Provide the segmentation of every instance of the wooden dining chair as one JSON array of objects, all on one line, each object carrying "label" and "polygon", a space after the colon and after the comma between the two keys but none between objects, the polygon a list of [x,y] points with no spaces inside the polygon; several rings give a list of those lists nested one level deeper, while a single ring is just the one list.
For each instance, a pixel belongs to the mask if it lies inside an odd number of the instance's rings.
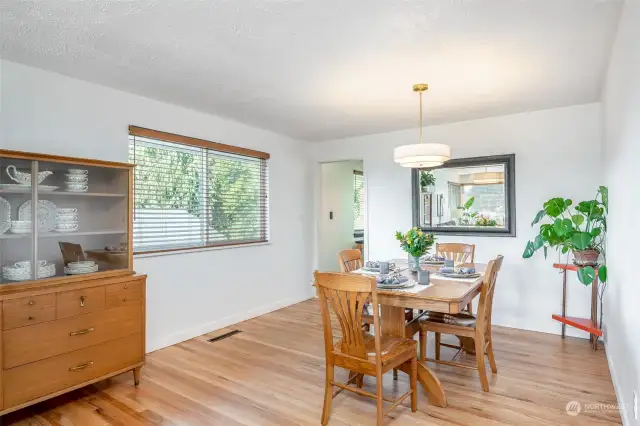
[{"label": "wooden dining chair", "polygon": [[[454,243],[436,243],[436,255],[458,263],[474,263],[475,246],[474,244]],[[469,313],[473,313],[473,306],[471,301],[466,308]]]},{"label": "wooden dining chair", "polygon": [[[411,409],[414,413],[417,409],[417,363],[416,342],[411,339],[382,335],[381,331],[375,278],[341,273],[321,273],[315,270],[314,274],[319,296],[325,341],[326,373],[325,393],[323,411],[321,421],[324,426],[328,423],[333,398],[344,390],[375,399],[377,403],[377,424],[381,426],[385,415],[411,395]],[[394,400],[383,396],[383,375],[394,368],[398,368],[410,375],[410,390]],[[361,328],[364,303],[368,300],[373,304],[374,334],[363,333]],[[363,375],[376,376],[376,394],[361,389]],[[330,309],[337,318],[342,332],[342,338],[334,343]],[[336,382],[334,372],[336,366],[349,371],[349,377],[346,383]],[[383,410],[383,401],[392,403],[387,410]],[[339,389],[334,393],[334,386]],[[354,382],[356,386],[350,386]]]},{"label": "wooden dining chair", "polygon": [[[492,306],[496,280],[504,257],[500,254],[496,259],[489,261],[481,287],[478,314],[475,316],[464,311],[458,314],[448,314],[429,312],[420,321],[420,360],[478,370],[482,387],[485,392],[489,392],[489,386],[485,370],[485,364],[484,355],[488,357],[492,372],[497,374],[497,368],[494,356],[491,331]],[[451,361],[440,360],[440,347],[444,346],[460,350],[464,347],[441,343],[441,333],[450,334],[473,339],[475,346],[476,367]],[[435,359],[426,357],[426,345],[428,332],[435,332]]]},{"label": "wooden dining chair", "polygon": [[340,267],[340,271],[344,273],[351,272],[358,269],[363,267],[363,260],[361,251],[357,249],[348,249],[338,252],[338,259]]},{"label": "wooden dining chair", "polygon": [[73,243],[65,242],[59,242],[59,246],[62,254],[64,265],[67,266],[69,262],[83,261],[87,260],[84,252],[81,245]]}]

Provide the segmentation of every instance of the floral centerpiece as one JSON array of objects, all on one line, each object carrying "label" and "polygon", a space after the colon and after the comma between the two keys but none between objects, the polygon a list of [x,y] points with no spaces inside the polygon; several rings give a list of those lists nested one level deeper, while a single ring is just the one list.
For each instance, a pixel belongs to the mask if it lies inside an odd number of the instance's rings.
[{"label": "floral centerpiece", "polygon": [[418,270],[419,266],[419,260],[421,256],[428,252],[435,242],[435,238],[433,234],[425,233],[416,227],[414,227],[404,234],[400,232],[396,232],[396,238],[400,243],[401,248],[408,253],[409,259],[409,269],[414,272]]}]

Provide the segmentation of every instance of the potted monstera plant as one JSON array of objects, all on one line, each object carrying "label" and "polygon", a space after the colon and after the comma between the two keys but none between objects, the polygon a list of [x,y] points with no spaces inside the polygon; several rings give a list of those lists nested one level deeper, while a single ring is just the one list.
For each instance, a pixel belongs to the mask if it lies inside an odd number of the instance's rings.
[{"label": "potted monstera plant", "polygon": [[555,248],[563,254],[572,253],[574,257],[574,262],[578,267],[578,279],[587,286],[595,280],[596,272],[601,282],[606,282],[607,276],[606,256],[604,242],[607,229],[608,199],[608,189],[604,186],[600,186],[594,199],[580,202],[575,205],[571,199],[553,198],[544,203],[543,209],[538,212],[532,223],[532,227],[546,219],[547,223],[542,223],[539,228],[539,232],[535,239],[527,243],[523,254],[523,258],[529,258],[537,251],[542,248],[546,259],[548,248]]},{"label": "potted monstera plant", "polygon": [[423,193],[431,193],[435,192],[435,182],[436,184],[435,176],[431,172],[427,171],[421,171],[420,176],[420,185]]}]

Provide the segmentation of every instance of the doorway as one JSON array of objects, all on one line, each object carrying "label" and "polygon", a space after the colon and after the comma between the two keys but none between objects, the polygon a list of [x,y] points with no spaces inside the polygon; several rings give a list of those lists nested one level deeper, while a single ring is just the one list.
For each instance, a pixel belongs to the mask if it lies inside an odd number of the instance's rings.
[{"label": "doorway", "polygon": [[320,164],[321,168],[321,193],[319,223],[318,250],[319,260],[318,264],[319,270],[339,272],[340,268],[337,256],[342,249],[357,248],[364,254],[365,209],[366,208],[363,160],[348,160]]}]

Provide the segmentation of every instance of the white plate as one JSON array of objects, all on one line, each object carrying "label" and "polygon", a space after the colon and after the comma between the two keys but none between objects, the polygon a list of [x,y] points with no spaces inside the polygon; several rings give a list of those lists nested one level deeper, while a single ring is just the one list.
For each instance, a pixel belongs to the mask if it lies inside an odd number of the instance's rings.
[{"label": "white plate", "polygon": [[77,190],[72,189],[68,188],[66,188],[66,192],[81,193],[88,192],[88,187],[87,189]]},{"label": "white plate", "polygon": [[477,278],[481,276],[481,274],[480,273],[466,274],[450,273],[436,272],[436,274],[442,275],[442,276],[450,278],[457,278],[466,279]]},{"label": "white plate", "polygon": [[32,232],[30,228],[29,229],[15,228],[11,228],[11,232],[14,234],[28,234]]},{"label": "white plate", "polygon": [[0,234],[4,233],[10,228],[11,224],[11,207],[8,201],[0,197]]},{"label": "white plate", "polygon": [[54,228],[53,230],[54,232],[63,233],[68,233],[77,232],[78,230],[78,228],[72,229]]},{"label": "white plate", "polygon": [[96,265],[95,267],[91,268],[73,268],[65,267],[64,269],[64,273],[70,275],[75,275],[93,273],[98,271],[98,266]]},{"label": "white plate", "polygon": [[[3,189],[9,191],[24,192],[25,188],[31,188],[31,185],[13,184],[0,184],[0,189]],[[58,186],[38,185],[38,192],[52,192],[60,188]]]},{"label": "white plate", "polygon": [[[55,225],[55,219],[57,215],[56,211],[56,207],[52,202],[45,200],[39,200],[38,213],[39,229],[40,231],[49,232],[53,230]],[[31,220],[31,200],[24,202],[19,208],[18,213],[19,220],[24,221]]]}]

